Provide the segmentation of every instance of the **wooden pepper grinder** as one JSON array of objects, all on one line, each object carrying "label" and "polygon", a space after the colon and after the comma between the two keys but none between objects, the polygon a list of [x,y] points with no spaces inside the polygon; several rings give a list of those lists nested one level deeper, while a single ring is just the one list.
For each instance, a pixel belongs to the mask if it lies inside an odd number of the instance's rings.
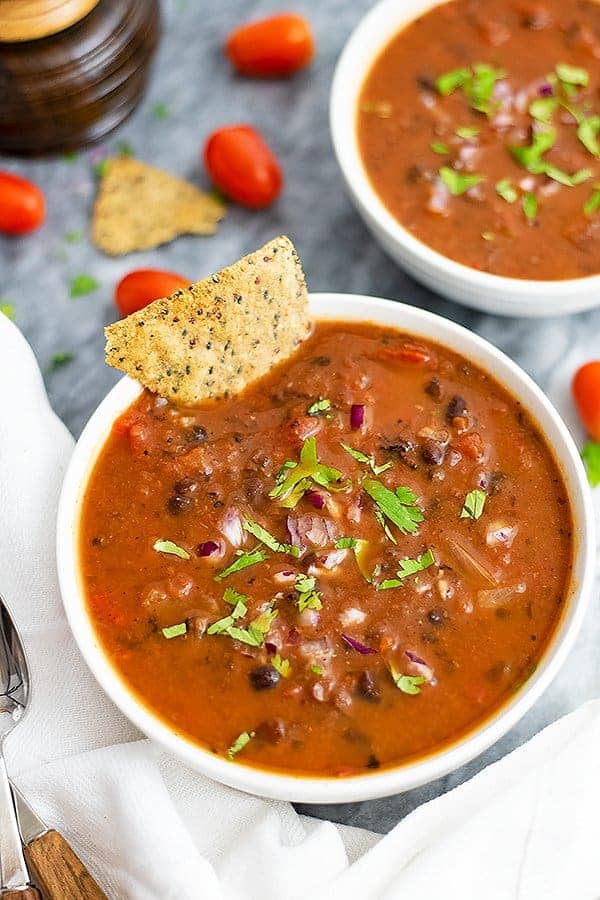
[{"label": "wooden pepper grinder", "polygon": [[99,139],[116,127],[133,111],[143,94],[151,60],[158,42],[160,27],[159,0],[0,0],[0,152],[27,155],[66,151]]}]

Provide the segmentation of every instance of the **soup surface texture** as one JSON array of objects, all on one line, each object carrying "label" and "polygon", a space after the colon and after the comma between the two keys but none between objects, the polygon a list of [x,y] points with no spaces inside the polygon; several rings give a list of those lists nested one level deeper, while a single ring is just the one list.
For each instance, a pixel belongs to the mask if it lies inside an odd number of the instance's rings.
[{"label": "soup surface texture", "polygon": [[600,271],[600,4],[589,0],[485,0],[453,0],[428,12],[395,36],[376,61],[362,89],[358,112],[358,139],[363,162],[373,186],[394,217],[417,238],[444,255],[476,269],[516,278],[555,280],[587,276]]},{"label": "soup surface texture", "polygon": [[461,736],[500,706],[532,672],[553,631],[567,595],[572,552],[570,507],[562,478],[543,437],[518,403],[485,372],[451,351],[372,324],[321,322],[294,356],[241,396],[180,410],[146,391],[117,421],[93,471],[85,496],[80,531],[80,567],[90,615],[105,651],[132,690],[172,728],[226,758],[272,769],[323,775],[348,775],[417,758]]}]

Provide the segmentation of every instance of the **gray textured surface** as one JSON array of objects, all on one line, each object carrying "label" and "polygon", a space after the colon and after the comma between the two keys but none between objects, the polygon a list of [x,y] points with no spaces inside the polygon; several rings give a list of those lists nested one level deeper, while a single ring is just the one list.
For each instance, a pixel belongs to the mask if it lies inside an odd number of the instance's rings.
[{"label": "gray textured surface", "polygon": [[[38,234],[19,240],[0,239],[0,302],[14,302],[17,323],[32,345],[43,369],[52,405],[76,436],[118,375],[103,364],[102,326],[116,317],[112,299],[115,282],[130,269],[148,266],[173,269],[195,280],[233,260],[280,232],[286,232],[298,245],[311,289],[356,292],[402,299],[440,313],[479,332],[514,358],[543,386],[570,347],[590,332],[600,334],[600,310],[567,319],[509,320],[482,315],[443,301],[418,285],[391,263],[372,241],[344,193],[330,145],[327,116],[328,90],[335,60],[352,27],[371,4],[370,0],[295,0],[293,7],[308,14],[315,29],[319,50],[314,66],[289,82],[256,82],[233,77],[220,49],[224,35],[241,20],[275,10],[278,4],[248,0],[173,0],[165,5],[165,33],[147,98],[135,114],[109,141],[69,162],[63,159],[27,162],[6,159],[1,165],[32,178],[44,188],[49,204],[48,222]],[[126,140],[138,156],[201,184],[205,183],[199,156],[203,140],[213,127],[237,121],[249,121],[259,126],[281,158],[287,179],[284,195],[270,211],[254,213],[232,207],[216,238],[183,238],[157,251],[111,260],[96,252],[87,239],[73,246],[63,238],[67,231],[87,228],[96,186],[91,164]],[[544,725],[600,691],[600,661],[594,649],[600,644],[600,623],[592,610],[576,650],[555,684],[531,713],[506,738],[472,764],[422,789],[384,800],[336,807],[307,808],[310,813],[385,832],[416,805],[445,791],[522,742]],[[97,292],[77,300],[69,299],[69,282],[78,272],[91,274],[101,283]],[[76,353],[75,360],[56,372],[47,371],[52,355],[63,350]],[[167,103],[170,118],[159,121],[152,112],[156,103]]]}]

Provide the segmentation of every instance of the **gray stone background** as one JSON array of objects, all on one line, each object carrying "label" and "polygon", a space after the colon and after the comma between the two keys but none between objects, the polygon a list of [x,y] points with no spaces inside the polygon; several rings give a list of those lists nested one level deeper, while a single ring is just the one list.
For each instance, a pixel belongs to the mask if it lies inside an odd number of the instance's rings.
[{"label": "gray stone background", "polygon": [[[133,116],[101,145],[71,157],[26,161],[1,159],[0,166],[30,177],[44,189],[48,203],[48,221],[38,233],[19,239],[0,238],[0,301],[15,304],[16,321],[37,355],[53,408],[77,437],[94,408],[120,376],[104,365],[102,327],[116,318],[112,292],[120,277],[135,267],[156,267],[177,271],[194,281],[232,261],[280,232],[287,233],[298,246],[311,289],[361,293],[400,299],[442,314],[475,330],[505,351],[545,387],[560,360],[578,342],[600,332],[600,310],[571,317],[531,321],[483,315],[440,299],[399,270],[373,242],[346,196],[333,154],[328,131],[328,92],[335,62],[351,30],[372,3],[368,0],[295,0],[291,6],[311,19],[319,51],[312,67],[289,81],[262,82],[234,77],[221,50],[224,37],[239,22],[281,9],[281,4],[271,0],[165,0],[164,5],[164,34],[147,96]],[[88,241],[90,214],[97,187],[92,165],[127,142],[137,156],[208,187],[200,159],[204,139],[213,128],[233,122],[251,122],[261,130],[283,164],[287,184],[281,197],[271,209],[255,213],[233,206],[215,238],[184,237],[158,250],[115,259],[104,257]],[[537,730],[600,691],[600,626],[592,609],[575,651],[549,692],[509,735],[470,765],[424,788],[383,800],[337,806],[305,807],[303,812],[384,832],[419,804],[451,788],[532,736]],[[75,300],[69,297],[69,282],[81,272],[92,276],[100,283],[96,292]],[[51,372],[50,361],[57,352],[75,353],[73,361]],[[80,243],[68,243],[66,233],[81,230],[84,236]],[[163,119],[156,114],[158,104],[165,104]]]}]

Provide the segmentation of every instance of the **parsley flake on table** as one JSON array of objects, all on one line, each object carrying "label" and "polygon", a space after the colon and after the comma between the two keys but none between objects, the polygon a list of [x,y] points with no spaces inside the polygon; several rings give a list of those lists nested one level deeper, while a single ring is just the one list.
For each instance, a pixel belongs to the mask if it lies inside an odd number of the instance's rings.
[{"label": "parsley flake on table", "polygon": [[586,470],[590,485],[594,488],[600,486],[600,443],[592,441],[588,441],[584,446],[581,452],[582,457]]},{"label": "parsley flake on table", "polygon": [[356,461],[360,463],[368,464],[374,474],[378,476],[393,466],[393,462],[389,461],[381,465],[377,465],[373,455],[368,455],[363,452],[352,447],[342,442],[340,442],[343,449]]},{"label": "parsley flake on table", "polygon": [[350,549],[353,551],[357,564],[359,570],[367,582],[371,583],[372,579],[371,574],[366,565],[365,554],[369,544],[367,540],[359,538],[349,537],[342,537],[335,542],[334,547],[337,549]]},{"label": "parsley flake on table", "polygon": [[297,558],[300,554],[300,549],[288,543],[283,543],[279,541],[258,523],[250,519],[246,518],[243,523],[244,529],[255,537],[263,544],[274,552],[287,553]]},{"label": "parsley flake on table", "polygon": [[191,558],[189,553],[184,549],[173,542],[169,540],[158,539],[155,542],[152,548],[158,552],[170,555],[174,555],[182,559],[187,560]]},{"label": "parsley flake on table", "polygon": [[469,518],[473,520],[478,520],[483,512],[485,503],[488,495],[480,489],[476,489],[467,493],[459,518]]},{"label": "parsley flake on table", "polygon": [[431,549],[429,549],[415,559],[408,558],[400,560],[399,569],[396,574],[396,578],[383,581],[377,586],[377,590],[382,590],[400,587],[404,585],[404,580],[408,577],[416,574],[426,569],[435,563],[435,558]]},{"label": "parsley flake on table", "polygon": [[83,273],[74,277],[71,282],[70,289],[70,297],[74,299],[87,295],[96,291],[100,286],[98,281],[93,277],[87,274]]},{"label": "parsley flake on table", "polygon": [[236,551],[237,558],[234,562],[219,573],[214,578],[215,581],[220,581],[232,574],[243,570],[249,567],[264,561],[267,559],[267,553],[259,547],[251,551]]},{"label": "parsley flake on table", "polygon": [[171,639],[180,636],[185,635],[187,631],[187,626],[186,622],[182,622],[168,627],[162,628],[162,632],[163,636],[167,639]]},{"label": "parsley flake on table", "polygon": [[71,230],[65,234],[64,238],[67,243],[73,244],[80,243],[83,238],[83,231],[79,230]]},{"label": "parsley flake on table", "polygon": [[447,166],[442,166],[438,172],[442,180],[452,195],[457,196],[461,195],[484,180],[484,176],[477,174],[463,174]]},{"label": "parsley flake on table", "polygon": [[13,303],[5,302],[0,304],[0,314],[2,314],[11,321],[15,321],[15,308]]},{"label": "parsley flake on table", "polygon": [[163,102],[159,102],[154,105],[152,109],[152,113],[155,118],[159,120],[164,120],[170,117],[170,113],[167,104]]},{"label": "parsley flake on table", "polygon": [[420,686],[425,683],[426,680],[424,676],[414,676],[402,674],[391,663],[389,667],[391,675],[396,687],[404,693],[410,695],[416,695],[420,693]]},{"label": "parsley flake on table", "polygon": [[76,357],[73,353],[64,351],[62,352],[58,352],[53,355],[50,361],[49,367],[50,371],[54,371],[58,369],[72,361]]},{"label": "parsley flake on table", "polygon": [[255,731],[249,732],[242,732],[235,740],[231,746],[227,749],[227,756],[229,760],[233,761],[237,754],[247,746],[251,739],[255,736]]},{"label": "parsley flake on table", "polygon": [[300,454],[300,462],[286,461],[276,477],[276,486],[269,492],[269,497],[273,499],[279,499],[281,505],[287,508],[294,508],[303,495],[310,489],[312,482],[329,490],[338,491],[344,490],[349,486],[350,482],[339,484],[342,478],[342,474],[339,470],[321,463],[318,458],[315,438],[311,437],[304,441]]},{"label": "parsley flake on table", "polygon": [[382,483],[373,479],[365,479],[362,484],[363,488],[374,501],[382,514],[400,529],[402,534],[413,533],[418,530],[418,526],[424,519],[422,510],[417,504],[417,496],[410,488],[403,486],[398,487],[394,493]]}]

